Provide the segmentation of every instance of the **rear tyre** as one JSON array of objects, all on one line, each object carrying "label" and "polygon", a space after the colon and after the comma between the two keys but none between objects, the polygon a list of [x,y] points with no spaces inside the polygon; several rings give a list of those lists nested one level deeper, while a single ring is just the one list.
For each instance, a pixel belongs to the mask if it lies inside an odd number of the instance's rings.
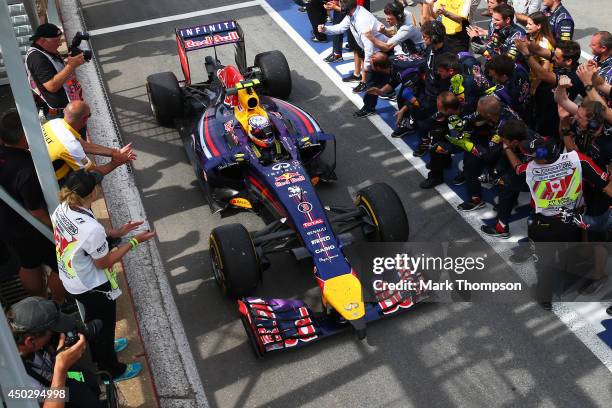
[{"label": "rear tyre", "polygon": [[261,279],[261,273],[260,264],[250,235],[242,224],[229,224],[212,229],[209,239],[212,266],[214,277],[223,294],[231,298],[239,298],[253,293]]},{"label": "rear tyre", "polygon": [[287,99],[291,93],[292,87],[291,73],[286,59],[283,53],[277,50],[261,53],[256,55],[254,61],[254,65],[262,71],[264,82],[264,90],[268,95],[282,99]]},{"label": "rear tyre", "polygon": [[371,241],[384,242],[404,242],[408,241],[409,233],[409,226],[408,219],[401,201],[395,191],[387,183],[375,183],[359,191],[357,196],[356,205],[361,208],[370,223],[366,224],[362,228],[367,239]]},{"label": "rear tyre", "polygon": [[152,113],[158,123],[163,126],[170,126],[174,124],[174,119],[181,118],[184,112],[184,104],[182,91],[175,75],[171,72],[164,72],[147,76],[146,88]]}]

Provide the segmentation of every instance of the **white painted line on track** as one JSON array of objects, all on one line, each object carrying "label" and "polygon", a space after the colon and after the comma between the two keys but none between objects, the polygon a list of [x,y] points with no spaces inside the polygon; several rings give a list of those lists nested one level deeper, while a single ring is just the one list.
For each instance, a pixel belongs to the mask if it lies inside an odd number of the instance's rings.
[{"label": "white painted line on track", "polygon": [[[564,302],[553,304],[553,311],[558,317],[595,356],[601,361],[608,370],[612,371],[612,349],[597,337],[597,333],[603,331],[604,327],[595,322],[589,322],[586,318],[585,310],[592,310],[593,302],[587,303],[579,303]],[[258,0],[259,4],[268,14],[321,70],[356,107],[361,107],[363,103],[361,96],[352,93],[350,88],[339,81],[339,76],[335,70],[321,59],[321,57],[279,13],[264,0]],[[436,187],[437,191],[462,217],[498,254],[528,285],[534,283],[534,277],[527,273],[527,268],[509,262],[511,250],[499,248],[500,241],[481,232],[479,228],[482,224],[480,213],[461,213],[455,208],[464,201],[448,186],[444,184]],[[388,124],[378,115],[366,117],[423,177],[427,176],[427,170],[423,161],[413,156],[411,148],[400,139],[390,137],[392,130]],[[582,50],[581,56],[589,61],[593,57]],[[504,242],[516,242],[518,237],[514,237]],[[606,306],[599,302],[599,310],[603,310]]]},{"label": "white painted line on track", "polygon": [[138,22],[119,25],[90,31],[89,34],[93,36],[101,35],[121,31],[174,21],[188,19],[201,16],[225,12],[244,8],[257,6],[260,4],[258,0],[254,0],[243,3],[240,3],[192,12],[170,16],[157,18]]}]

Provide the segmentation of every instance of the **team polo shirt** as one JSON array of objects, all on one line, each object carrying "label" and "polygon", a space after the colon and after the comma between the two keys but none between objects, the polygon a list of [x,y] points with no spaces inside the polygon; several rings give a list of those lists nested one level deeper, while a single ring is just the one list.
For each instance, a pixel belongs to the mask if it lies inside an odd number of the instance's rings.
[{"label": "team polo shirt", "polygon": [[574,20],[570,14],[564,6],[561,5],[554,10],[547,7],[543,8],[543,12],[548,18],[556,41],[565,41],[573,39],[574,31]]},{"label": "team polo shirt", "polygon": [[106,283],[108,279],[104,270],[96,267],[93,261],[107,255],[109,251],[105,229],[95,218],[90,210],[82,208],[71,209],[66,203],[61,203],[52,214],[51,219],[53,225],[59,271],[61,280],[66,290],[72,294],[80,294]]},{"label": "team polo shirt", "polygon": [[596,56],[594,59],[598,64],[598,75],[602,77],[608,84],[612,84],[612,56],[605,59],[605,60],[601,61],[601,58]]},{"label": "team polo shirt", "polygon": [[47,122],[42,128],[49,155],[54,168],[57,180],[61,180],[69,174],[71,170],[88,169],[92,168],[94,164],[87,156],[80,142],[81,138],[80,134],[74,129],[63,119],[59,118]]}]

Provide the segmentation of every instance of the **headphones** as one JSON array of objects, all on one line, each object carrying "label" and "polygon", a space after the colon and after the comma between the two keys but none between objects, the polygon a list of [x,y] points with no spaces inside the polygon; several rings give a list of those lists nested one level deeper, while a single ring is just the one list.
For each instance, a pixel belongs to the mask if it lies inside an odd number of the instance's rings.
[{"label": "headphones", "polygon": [[592,117],[588,121],[588,131],[593,132],[597,131],[603,124],[603,114],[604,112],[601,103],[595,102],[593,105],[593,110]]},{"label": "headphones", "polygon": [[544,137],[545,138],[533,140],[532,143],[533,145],[540,144],[535,150],[535,159],[541,160],[543,159],[550,163],[551,163],[558,158],[560,151],[560,147],[553,139]]},{"label": "headphones", "polygon": [[431,23],[431,33],[430,37],[433,44],[440,43],[444,41],[446,33],[445,34],[445,29],[443,25],[440,21],[436,20],[432,20]]},{"label": "headphones", "polygon": [[391,3],[385,8],[388,8],[391,14],[396,17],[400,24],[398,25],[402,25],[405,21],[405,15],[403,6],[396,1],[395,1]]}]

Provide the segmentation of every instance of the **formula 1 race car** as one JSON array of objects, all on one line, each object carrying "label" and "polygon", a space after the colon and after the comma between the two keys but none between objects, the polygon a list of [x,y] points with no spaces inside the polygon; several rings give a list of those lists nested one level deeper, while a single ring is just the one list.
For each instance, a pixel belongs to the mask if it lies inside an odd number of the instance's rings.
[{"label": "formula 1 race car", "polygon": [[[247,67],[242,30],[235,20],[175,30],[185,80],[180,83],[172,73],[153,74],[147,78],[147,90],[153,114],[161,125],[178,125],[190,159],[213,212],[229,208],[247,209],[261,215],[267,223],[263,230],[251,234],[240,224],[230,224],[214,228],[209,239],[213,274],[223,294],[238,299],[239,312],[253,348],[259,357],[270,351],[302,346],[353,326],[359,338],[365,338],[366,323],[408,308],[425,297],[422,293],[405,291],[373,291],[371,283],[363,284],[341,250],[352,241],[351,230],[360,228],[368,239],[376,241],[406,242],[409,234],[408,220],[403,205],[394,190],[385,183],[373,184],[358,192],[354,207],[322,206],[314,188],[318,181],[335,180],[335,137],[324,132],[316,121],[302,109],[283,100],[291,93],[291,77],[286,58],[278,51],[257,54],[254,67]],[[289,250],[297,259],[311,258],[314,265],[314,274],[322,295],[323,313],[315,313],[302,301],[250,297],[261,280],[262,271],[270,265],[268,254]],[[222,66],[216,56],[204,58],[208,81],[191,84],[187,52],[233,42],[236,47],[236,66]],[[321,155],[329,142],[334,144],[334,165],[322,163]],[[420,279],[403,270],[398,279]],[[368,291],[370,302],[364,302],[364,291]]]}]

